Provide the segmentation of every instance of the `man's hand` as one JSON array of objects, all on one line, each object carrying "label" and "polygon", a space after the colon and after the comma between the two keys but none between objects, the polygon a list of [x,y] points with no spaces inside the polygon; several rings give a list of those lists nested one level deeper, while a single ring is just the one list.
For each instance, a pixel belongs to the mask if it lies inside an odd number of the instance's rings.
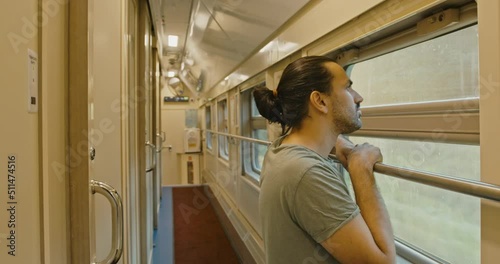
[{"label": "man's hand", "polygon": [[366,168],[372,170],[375,163],[382,162],[383,158],[379,148],[367,143],[364,143],[360,145],[355,145],[347,139],[342,135],[339,135],[336,142],[335,151],[336,156],[345,168],[350,172],[350,168],[357,167]]},{"label": "man's hand", "polygon": [[357,203],[362,214],[356,216],[340,228],[327,239],[320,244],[341,263],[375,263],[392,264],[396,263],[396,253],[392,228],[387,210],[380,194],[376,186],[375,179],[373,175],[373,167],[375,163],[382,161],[382,155],[379,148],[367,143],[355,145],[340,134],[336,141],[335,152],[337,157],[343,165],[349,172],[354,190]]}]

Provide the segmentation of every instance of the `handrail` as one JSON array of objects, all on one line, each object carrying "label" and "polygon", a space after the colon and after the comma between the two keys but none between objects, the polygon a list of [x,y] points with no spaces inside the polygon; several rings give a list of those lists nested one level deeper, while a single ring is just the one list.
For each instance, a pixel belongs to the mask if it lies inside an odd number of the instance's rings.
[{"label": "handrail", "polygon": [[123,228],[124,224],[123,211],[123,207],[121,197],[115,189],[109,185],[105,183],[93,180],[91,180],[90,185],[92,194],[98,193],[104,196],[110,202],[112,211],[112,226],[114,227],[112,230],[112,238],[113,238],[110,252],[109,253],[105,260],[93,262],[93,264],[113,264],[118,263],[122,255],[123,251]]},{"label": "handrail", "polygon": [[413,246],[402,240],[396,237],[394,239],[396,251],[398,255],[411,263],[416,263],[437,264],[448,264],[448,262],[429,253]]},{"label": "handrail", "polygon": [[477,197],[491,200],[499,202],[500,200],[500,186],[472,180],[463,179],[455,177],[437,174],[406,169],[394,166],[390,166],[382,163],[376,163],[373,171],[386,175],[420,183],[431,186]]},{"label": "handrail", "polygon": [[[471,180],[431,173],[412,170],[394,166],[387,165],[382,163],[376,163],[374,166],[374,171],[385,175],[419,183],[447,190],[468,195],[495,201],[500,202],[500,186],[492,184],[485,183],[478,181]],[[239,139],[265,145],[270,145],[271,142],[229,134],[209,130],[205,130],[206,132]],[[332,158],[336,159],[335,155],[330,155]]]},{"label": "handrail", "polygon": [[224,133],[214,131],[210,130],[205,130],[205,132],[210,132],[208,133],[216,134],[233,138],[251,142],[260,144],[265,145],[269,145],[272,143],[268,141],[267,141],[250,138],[236,135]]}]

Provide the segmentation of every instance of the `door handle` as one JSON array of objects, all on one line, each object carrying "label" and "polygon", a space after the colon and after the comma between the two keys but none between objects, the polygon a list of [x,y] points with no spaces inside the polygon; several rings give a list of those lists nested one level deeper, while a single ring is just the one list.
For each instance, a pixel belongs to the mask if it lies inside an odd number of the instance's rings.
[{"label": "door handle", "polygon": [[145,145],[151,148],[153,152],[154,157],[154,161],[151,167],[146,169],[146,173],[150,172],[154,170],[156,166],[156,155],[158,155],[158,152],[155,145],[149,141],[147,141],[146,140]]},{"label": "door handle", "polygon": [[96,261],[92,264],[114,264],[118,262],[122,255],[123,251],[123,228],[124,224],[123,211],[123,207],[121,198],[117,191],[112,187],[106,183],[93,180],[91,180],[90,185],[92,194],[98,193],[102,195],[110,202],[112,211],[112,244],[111,249],[105,260],[101,261]]},{"label": "door handle", "polygon": [[161,133],[157,133],[156,136],[162,139],[161,140],[162,143],[166,141],[166,135],[164,131],[161,131]]},{"label": "door handle", "polygon": [[145,145],[146,143],[146,147],[147,146],[151,148],[153,149],[151,150],[156,150],[156,146],[152,143],[150,141],[146,141]]},{"label": "door handle", "polygon": [[[165,142],[165,132],[162,131],[160,135],[160,133],[156,133],[156,137],[157,141],[156,142],[158,143],[156,143],[158,147],[156,149],[156,153],[160,153],[163,148],[162,143]],[[159,139],[161,140],[158,140]]]}]

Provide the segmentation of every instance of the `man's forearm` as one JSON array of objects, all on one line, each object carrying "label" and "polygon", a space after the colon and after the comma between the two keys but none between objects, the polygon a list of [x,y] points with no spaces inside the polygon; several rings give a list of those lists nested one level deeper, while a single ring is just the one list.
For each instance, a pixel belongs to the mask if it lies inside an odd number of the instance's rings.
[{"label": "man's forearm", "polygon": [[377,188],[372,169],[361,166],[351,166],[350,169],[351,180],[353,184],[357,203],[360,208],[362,216],[371,232],[375,242],[381,251],[388,256],[395,258],[395,249],[393,232],[388,213],[383,200],[379,191]]}]

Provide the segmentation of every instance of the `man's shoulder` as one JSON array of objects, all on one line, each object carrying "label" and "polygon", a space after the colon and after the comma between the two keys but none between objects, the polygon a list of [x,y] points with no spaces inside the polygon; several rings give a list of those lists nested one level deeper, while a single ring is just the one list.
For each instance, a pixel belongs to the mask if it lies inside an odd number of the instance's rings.
[{"label": "man's shoulder", "polygon": [[321,162],[322,160],[321,156],[315,152],[305,147],[298,145],[280,145],[282,146],[275,147],[271,149],[271,153],[275,159],[280,161],[289,163],[291,165],[292,161],[300,164],[307,163],[314,163]]}]

